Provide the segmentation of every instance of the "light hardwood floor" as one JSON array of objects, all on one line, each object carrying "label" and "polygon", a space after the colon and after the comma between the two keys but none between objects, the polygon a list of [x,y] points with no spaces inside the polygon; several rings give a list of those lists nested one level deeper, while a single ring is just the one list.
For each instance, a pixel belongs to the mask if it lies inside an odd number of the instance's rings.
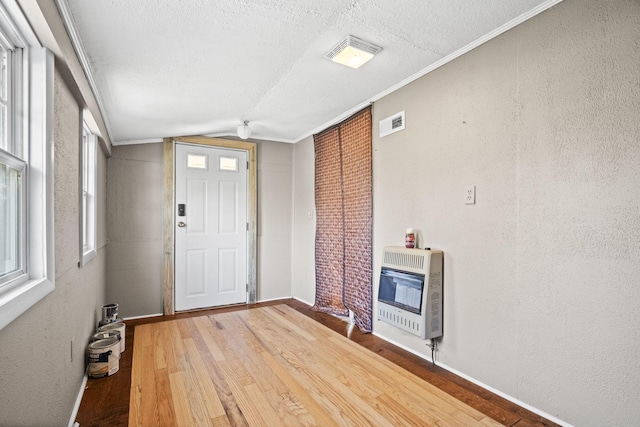
[{"label": "light hardwood floor", "polygon": [[[372,353],[376,354],[436,387],[451,396],[506,426],[517,427],[550,427],[556,424],[450,372],[394,345],[372,334],[363,333],[343,320],[331,315],[314,310],[308,305],[293,299],[284,299],[277,301],[262,302],[256,304],[225,307],[154,317],[127,320],[126,338],[127,342],[127,350],[121,356],[118,373],[109,377],[88,380],[76,419],[82,427],[116,427],[129,425],[132,362],[138,327],[144,325],[232,312],[252,310],[277,305],[284,304],[313,321],[323,325],[353,343]],[[169,387],[168,381],[163,381],[160,376],[156,381],[159,387]],[[168,424],[159,417],[157,425]],[[157,410],[169,411],[168,407],[162,407]]]},{"label": "light hardwood floor", "polygon": [[502,425],[406,370],[337,333],[286,305],[281,304],[249,310],[227,312],[136,326],[131,381],[129,426],[169,425],[174,426],[218,425],[247,426],[315,425],[322,426],[407,426],[438,425],[443,426]]}]

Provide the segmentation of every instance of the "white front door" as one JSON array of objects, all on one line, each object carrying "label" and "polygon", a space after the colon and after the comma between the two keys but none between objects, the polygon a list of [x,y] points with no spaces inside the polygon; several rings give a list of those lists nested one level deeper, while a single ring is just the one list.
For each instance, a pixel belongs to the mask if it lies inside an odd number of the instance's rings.
[{"label": "white front door", "polygon": [[247,302],[247,152],[199,145],[175,144],[175,310],[185,310]]}]

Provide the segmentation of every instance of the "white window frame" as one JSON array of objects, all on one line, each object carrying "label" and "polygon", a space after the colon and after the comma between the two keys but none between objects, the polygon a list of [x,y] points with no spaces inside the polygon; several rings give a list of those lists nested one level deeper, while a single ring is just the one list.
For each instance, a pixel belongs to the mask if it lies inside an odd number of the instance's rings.
[{"label": "white window frame", "polygon": [[80,241],[80,266],[84,266],[96,256],[97,252],[97,173],[97,136],[93,134],[85,121],[83,121],[82,138],[82,172],[81,195],[81,218]]},{"label": "white window frame", "polygon": [[19,64],[14,62],[12,70],[20,72],[13,78],[12,93],[11,134],[10,139],[13,152],[18,152],[26,163],[23,181],[25,213],[23,246],[26,258],[22,272],[19,276],[0,282],[0,330],[10,323],[55,289],[53,198],[53,88],[54,65],[53,55],[39,43],[16,0],[0,0],[0,32],[5,40],[9,40],[22,53]]}]

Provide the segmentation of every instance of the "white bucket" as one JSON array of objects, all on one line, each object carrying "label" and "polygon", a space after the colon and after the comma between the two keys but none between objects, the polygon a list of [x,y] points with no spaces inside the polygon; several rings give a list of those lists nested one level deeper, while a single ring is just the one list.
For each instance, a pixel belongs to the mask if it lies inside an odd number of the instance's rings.
[{"label": "white bucket", "polygon": [[98,328],[98,332],[102,332],[110,330],[116,330],[120,332],[120,353],[125,352],[125,333],[126,327],[123,321],[117,321],[119,322],[110,323],[103,325]]},{"label": "white bucket", "polygon": [[120,318],[116,318],[115,320],[100,320],[98,323],[98,327],[108,324],[113,323],[122,323],[124,319]]},{"label": "white bucket", "polygon": [[88,358],[88,376],[91,378],[100,378],[110,376],[114,374],[119,370],[120,348],[120,342],[115,338],[108,338],[89,343],[87,350]]},{"label": "white bucket", "polygon": [[90,342],[92,342],[104,339],[113,338],[117,339],[120,344],[118,347],[118,357],[122,352],[121,345],[121,332],[116,329],[108,329],[110,330],[101,331],[96,333],[90,337]]}]

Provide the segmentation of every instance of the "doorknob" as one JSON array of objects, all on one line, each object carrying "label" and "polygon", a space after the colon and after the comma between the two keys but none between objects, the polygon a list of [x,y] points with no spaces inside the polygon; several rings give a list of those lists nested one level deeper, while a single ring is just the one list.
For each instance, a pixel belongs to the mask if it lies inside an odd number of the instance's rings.
[{"label": "doorknob", "polygon": [[177,225],[179,226],[177,227],[181,227],[181,228],[186,226],[186,223],[182,222],[184,221],[179,221]]}]

